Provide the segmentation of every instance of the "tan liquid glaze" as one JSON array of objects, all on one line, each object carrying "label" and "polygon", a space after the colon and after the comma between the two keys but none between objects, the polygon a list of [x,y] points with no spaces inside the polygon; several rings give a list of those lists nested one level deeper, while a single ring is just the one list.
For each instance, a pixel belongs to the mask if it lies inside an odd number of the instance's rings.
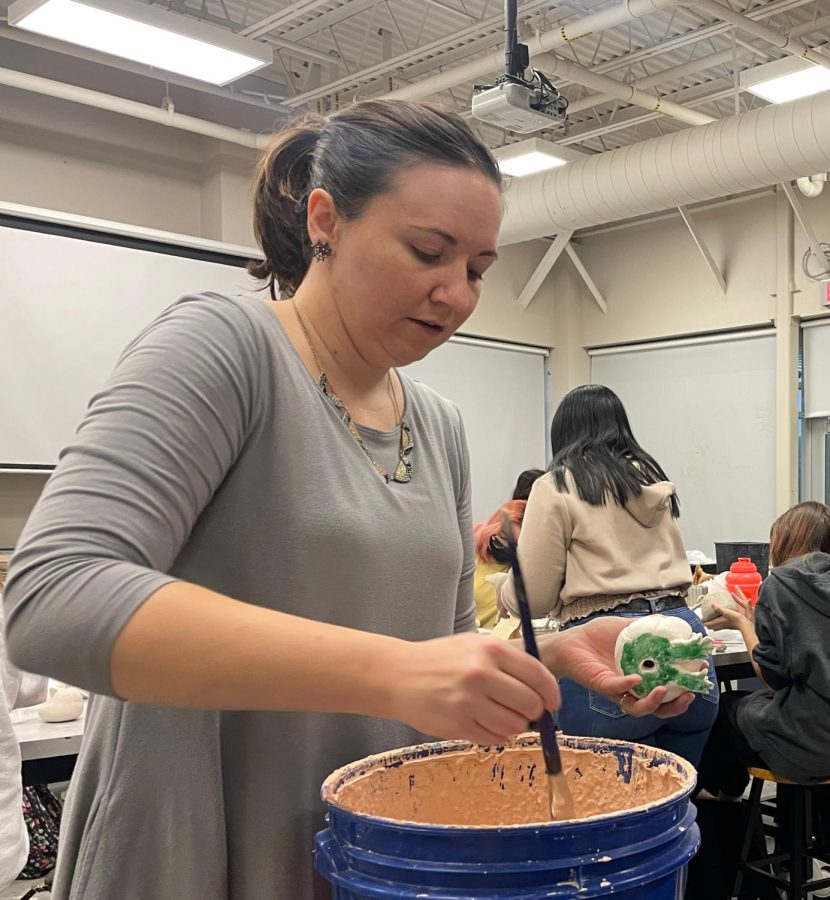
[{"label": "tan liquid glaze", "polygon": [[[382,761],[352,780],[345,781],[327,798],[354,812],[401,821],[466,827],[487,827],[550,823],[550,808],[544,763],[539,747],[518,744],[500,749],[467,749],[410,760],[388,768]],[[687,786],[690,777],[671,765],[654,765],[646,747],[642,757],[634,756],[631,763],[631,777],[625,782],[616,754],[562,745],[561,751],[564,770],[580,820],[655,804]]]}]

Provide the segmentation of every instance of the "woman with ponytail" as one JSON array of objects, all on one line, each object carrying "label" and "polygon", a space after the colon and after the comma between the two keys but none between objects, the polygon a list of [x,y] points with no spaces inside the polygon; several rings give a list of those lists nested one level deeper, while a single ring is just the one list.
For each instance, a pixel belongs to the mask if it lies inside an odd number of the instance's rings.
[{"label": "woman with ponytail", "polygon": [[[444,343],[475,309],[485,272],[494,261],[502,209],[500,173],[489,151],[458,116],[417,104],[377,100],[352,105],[326,118],[312,117],[276,135],[256,171],[254,227],[264,257],[250,266],[278,302],[205,293],[186,296],[168,308],[127,347],[108,382],[95,397],[27,524],[11,564],[5,598],[9,652],[17,665],[84,687],[92,693],[86,730],[65,813],[52,900],[308,900],[315,896],[311,837],[324,825],[318,787],[331,770],[356,758],[433,736],[498,744],[560,701],[552,669],[619,694],[639,680],[615,676],[611,659],[616,630],[600,627],[542,644],[543,663],[505,642],[474,634],[474,564],[467,448],[458,408],[398,370]],[[663,698],[656,692],[629,709],[654,710]]]}]

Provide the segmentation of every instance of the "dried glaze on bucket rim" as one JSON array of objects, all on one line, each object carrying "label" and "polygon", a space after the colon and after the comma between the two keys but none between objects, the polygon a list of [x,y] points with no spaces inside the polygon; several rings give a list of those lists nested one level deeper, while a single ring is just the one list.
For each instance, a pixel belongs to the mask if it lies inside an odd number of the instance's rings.
[{"label": "dried glaze on bucket rim", "polygon": [[372,821],[393,823],[396,827],[415,830],[434,829],[477,831],[493,831],[552,828],[640,814],[690,795],[696,783],[697,775],[695,767],[677,754],[635,742],[602,738],[557,735],[562,748],[612,754],[618,749],[629,753],[646,763],[651,756],[651,766],[668,765],[680,776],[680,787],[656,801],[606,813],[572,819],[532,822],[508,825],[470,825],[421,823],[358,812],[340,803],[337,797],[339,791],[347,784],[380,769],[399,768],[407,763],[445,755],[473,751],[483,755],[517,749],[541,750],[539,733],[527,732],[517,736],[505,744],[483,746],[464,741],[438,741],[413,745],[372,755],[346,765],[332,772],[321,785],[321,797],[324,803],[350,815]]}]

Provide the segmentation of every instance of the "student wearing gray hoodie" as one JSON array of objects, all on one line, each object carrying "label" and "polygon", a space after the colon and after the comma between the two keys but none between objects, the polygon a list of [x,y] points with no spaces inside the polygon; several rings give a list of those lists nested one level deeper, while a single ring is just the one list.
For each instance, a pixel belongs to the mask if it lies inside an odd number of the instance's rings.
[{"label": "student wearing gray hoodie", "polygon": [[[633,434],[623,403],[611,389],[600,385],[586,385],[571,390],[560,403],[551,424],[552,461],[549,472],[535,482],[528,500],[518,546],[528,598],[534,618],[550,614],[564,630],[599,616],[638,617],[658,613],[684,619],[697,633],[706,633],[698,617],[685,603],[691,574],[677,520],[680,508],[675,489],[656,460],[640,446]],[[717,712],[718,690],[715,685],[708,695],[698,695],[686,712],[670,720],[631,717],[630,697],[625,693],[614,701],[565,678],[560,683],[563,702],[558,721],[566,733],[637,741],[675,752],[696,765]],[[515,612],[517,605],[511,576],[501,587],[500,604]],[[711,659],[708,678],[716,685]]]},{"label": "student wearing gray hoodie", "polygon": [[715,797],[741,797],[749,780],[747,765],[767,767],[777,775],[801,784],[818,784],[830,778],[830,598],[830,507],[810,500],[791,508],[772,525],[770,541],[770,562],[775,568],[761,586],[757,606],[741,603],[738,611],[719,608],[720,616],[712,625],[740,629],[750,650],[754,668],[767,689],[749,693],[734,693],[725,697],[699,767],[699,785]]}]

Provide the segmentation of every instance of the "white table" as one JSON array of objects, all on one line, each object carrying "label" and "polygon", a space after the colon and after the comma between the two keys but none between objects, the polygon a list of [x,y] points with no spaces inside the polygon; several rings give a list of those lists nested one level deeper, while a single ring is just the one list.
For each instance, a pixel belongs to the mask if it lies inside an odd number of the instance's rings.
[{"label": "white table", "polygon": [[85,711],[78,720],[60,723],[45,723],[38,717],[30,718],[13,726],[20,745],[22,760],[29,760],[74,755],[78,755],[85,726]]},{"label": "white table", "polygon": [[742,642],[729,642],[724,645],[725,649],[720,651],[716,649],[713,655],[713,659],[718,680],[722,687],[728,690],[729,683],[740,679],[746,679],[756,677],[746,645]]},{"label": "white table", "polygon": [[24,784],[48,783],[67,780],[71,774],[80,748],[85,725],[85,710],[80,719],[62,723],[46,723],[36,716],[14,724],[14,728],[20,747],[23,764],[22,768]]}]

